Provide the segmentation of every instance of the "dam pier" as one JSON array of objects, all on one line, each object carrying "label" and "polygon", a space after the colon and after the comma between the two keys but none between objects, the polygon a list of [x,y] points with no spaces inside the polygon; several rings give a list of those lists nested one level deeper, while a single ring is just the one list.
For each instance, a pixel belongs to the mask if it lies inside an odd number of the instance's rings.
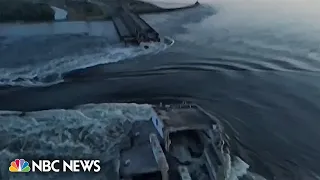
[{"label": "dam pier", "polygon": [[159,33],[155,30],[137,14],[133,12],[130,11],[128,7],[125,4],[121,4],[123,5],[118,9],[118,13],[112,16],[112,20],[116,29],[118,35],[120,40],[126,44],[139,44],[142,42],[159,42],[160,40]]}]

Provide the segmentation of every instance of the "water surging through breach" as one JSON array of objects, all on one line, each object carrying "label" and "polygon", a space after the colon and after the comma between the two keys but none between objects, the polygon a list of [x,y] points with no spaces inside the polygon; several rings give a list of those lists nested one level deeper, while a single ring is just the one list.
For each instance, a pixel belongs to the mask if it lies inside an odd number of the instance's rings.
[{"label": "water surging through breach", "polygon": [[[144,47],[140,46],[135,46],[125,47],[121,44],[114,46],[110,46],[98,49],[101,51],[87,54],[67,56],[60,58],[53,59],[43,63],[39,63],[35,65],[28,65],[17,68],[0,68],[0,85],[15,85],[31,87],[36,86],[47,86],[63,82],[62,74],[73,70],[86,68],[101,64],[105,64],[117,62],[123,60],[129,60],[134,57],[142,55],[158,53],[164,50],[172,45],[174,41],[166,39],[168,40],[165,42],[155,43],[149,43],[147,44],[149,48],[145,49]],[[169,41],[171,43],[166,43]]]}]

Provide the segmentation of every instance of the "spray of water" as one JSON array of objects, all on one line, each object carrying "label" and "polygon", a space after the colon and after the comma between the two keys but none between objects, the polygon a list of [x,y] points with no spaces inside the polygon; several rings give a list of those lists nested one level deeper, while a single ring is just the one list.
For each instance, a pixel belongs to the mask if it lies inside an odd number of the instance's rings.
[{"label": "spray of water", "polygon": [[[140,105],[136,104],[108,103],[103,104],[88,104],[79,106],[73,109],[58,109],[24,113],[11,111],[0,111],[0,135],[2,140],[0,143],[0,178],[5,179],[14,180],[18,178],[32,179],[39,180],[46,179],[49,177],[33,173],[28,173],[25,177],[21,175],[17,176],[8,173],[8,165],[13,159],[30,157],[35,158],[47,157],[60,158],[99,159],[103,162],[107,162],[117,155],[118,143],[126,136],[130,129],[132,122],[137,121],[150,119],[152,112],[152,107],[146,104]],[[247,173],[248,165],[238,157],[231,159],[231,155],[226,155],[229,166],[226,180],[235,180]],[[88,179],[101,178],[98,174],[88,178],[86,174],[77,173],[65,178]],[[64,178],[60,173],[56,178],[60,180]],[[104,179],[111,179],[107,175]]]},{"label": "spray of water", "polygon": [[62,74],[73,70],[86,68],[91,67],[96,65],[112,63],[117,62],[123,60],[129,60],[134,57],[142,55],[151,54],[155,54],[160,52],[173,45],[174,41],[171,39],[166,37],[162,42],[154,42],[144,44],[149,46],[147,49],[142,46],[133,46],[125,47],[122,45],[107,47],[101,50],[101,52],[92,54],[87,54],[79,56],[66,56],[62,58],[57,59],[53,59],[44,64],[20,67],[21,68],[0,68],[0,85],[17,85],[29,87],[38,86],[47,86],[63,82]]}]

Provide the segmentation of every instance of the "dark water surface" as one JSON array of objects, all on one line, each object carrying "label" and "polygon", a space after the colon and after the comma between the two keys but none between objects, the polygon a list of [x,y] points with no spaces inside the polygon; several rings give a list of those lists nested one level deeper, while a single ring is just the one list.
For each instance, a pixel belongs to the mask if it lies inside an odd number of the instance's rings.
[{"label": "dark water surface", "polygon": [[[316,180],[320,172],[319,164],[320,160],[320,81],[320,43],[319,2],[313,1],[242,1],[218,1],[194,10],[173,14],[151,15],[144,17],[162,34],[172,37],[176,43],[161,53],[138,56],[117,62],[63,73],[64,82],[47,87],[10,87],[4,86],[0,88],[0,108],[7,110],[22,110],[26,111],[59,108],[71,108],[79,104],[111,102],[129,102],[150,103],[183,100],[190,100],[198,103],[221,119],[233,143],[233,151],[250,165],[250,171],[258,173],[269,179],[292,180]],[[95,46],[93,42],[99,42],[99,48],[106,46],[102,40],[70,36],[68,43],[82,44],[87,50]],[[40,49],[45,47],[39,47],[39,55],[45,57],[45,51]],[[130,53],[137,52],[133,49]]]}]

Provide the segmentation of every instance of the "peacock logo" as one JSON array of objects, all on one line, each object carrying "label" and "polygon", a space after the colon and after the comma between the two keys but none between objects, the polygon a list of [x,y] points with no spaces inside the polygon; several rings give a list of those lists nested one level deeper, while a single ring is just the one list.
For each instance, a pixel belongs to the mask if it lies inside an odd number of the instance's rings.
[{"label": "peacock logo", "polygon": [[10,172],[30,172],[30,167],[28,162],[23,159],[15,159],[15,161],[12,161],[10,166],[9,169]]}]

